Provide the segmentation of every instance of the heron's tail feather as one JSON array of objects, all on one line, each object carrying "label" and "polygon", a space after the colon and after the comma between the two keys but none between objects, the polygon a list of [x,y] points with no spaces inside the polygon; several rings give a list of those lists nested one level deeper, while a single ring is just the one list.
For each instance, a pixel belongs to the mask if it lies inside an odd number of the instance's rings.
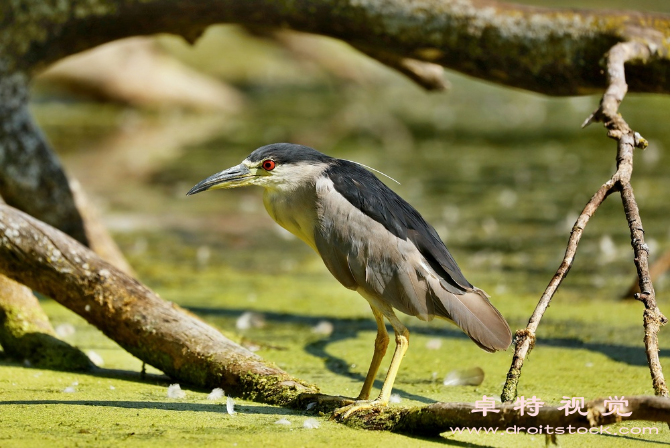
[{"label": "heron's tail feather", "polygon": [[448,291],[440,285],[431,285],[434,298],[435,315],[452,321],[462,329],[478,346],[489,352],[494,352],[498,350],[506,350],[511,343],[512,339],[511,331],[508,324],[500,313],[490,302],[485,292],[477,288],[467,291],[462,294],[455,294]]}]

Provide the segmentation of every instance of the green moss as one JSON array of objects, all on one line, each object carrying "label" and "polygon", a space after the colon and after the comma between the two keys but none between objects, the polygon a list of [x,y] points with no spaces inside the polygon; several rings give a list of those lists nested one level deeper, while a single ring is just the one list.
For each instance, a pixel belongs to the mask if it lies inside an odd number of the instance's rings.
[{"label": "green moss", "polygon": [[78,349],[63,341],[56,338],[51,329],[48,319],[42,310],[37,307],[32,308],[28,306],[15,307],[5,302],[3,307],[0,311],[0,343],[7,354],[18,360],[38,367],[60,370],[91,370],[94,366],[86,355]]}]

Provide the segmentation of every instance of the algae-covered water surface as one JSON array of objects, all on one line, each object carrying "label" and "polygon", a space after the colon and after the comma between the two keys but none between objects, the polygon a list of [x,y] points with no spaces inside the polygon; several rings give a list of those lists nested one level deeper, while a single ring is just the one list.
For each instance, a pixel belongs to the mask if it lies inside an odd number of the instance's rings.
[{"label": "algae-covered water surface", "polygon": [[[582,130],[579,125],[598,103],[598,97],[550,99],[449,75],[454,87],[449,94],[428,95],[398,76],[361,64],[376,74],[374,82],[359,84],[337,80],[318,73],[308,82],[296,74],[275,83],[246,79],[239,83],[248,103],[241,113],[226,116],[169,112],[145,112],[84,102],[64,103],[50,96],[38,96],[32,108],[70,173],[86,188],[139,277],[163,297],[194,312],[225,333],[297,377],[318,384],[324,393],[356,396],[371,358],[376,326],[365,301],[336,282],[310,248],[278,227],[264,212],[260,189],[217,191],[186,198],[187,190],[202,178],[240,162],[254,148],[281,140],[306,144],[331,155],[367,164],[401,181],[387,184],[415,206],[435,227],[472,283],[487,291],[514,330],[523,327],[561,259],[574,220],[591,195],[613,173],[615,147],[598,125]],[[351,429],[309,414],[235,399],[234,414],[227,413],[226,398],[207,400],[208,392],[181,385],[185,398],[168,397],[169,380],[150,367],[143,376],[141,363],[75,315],[45,297],[40,301],[64,339],[104,362],[104,371],[93,375],[39,370],[0,356],[0,446],[324,446],[528,446],[544,444],[544,435],[444,433],[440,439],[430,440]],[[590,398],[653,394],[642,341],[642,304],[621,299],[636,275],[626,222],[618,196],[608,198],[586,229],[575,264],[539,327],[537,344],[524,368],[518,394],[558,405],[566,396]],[[500,394],[513,351],[485,354],[453,325],[400,316],[411,332],[410,347],[395,384],[393,406],[423,405],[440,401],[472,402]],[[635,188],[653,260],[670,247],[667,218],[670,207],[670,159],[664,149],[670,145],[670,131],[664,122],[670,111],[670,100],[652,96],[630,96],[622,108],[630,124],[651,142],[649,149],[636,155]],[[562,447],[666,444],[670,438],[667,426],[637,421],[616,426],[610,431],[629,430],[627,435],[572,435],[558,438]],[[477,386],[445,386],[444,379],[451,371],[475,368],[485,371],[485,381]],[[668,281],[662,276],[656,284],[661,309],[668,312]],[[661,361],[670,364],[668,331],[660,332]],[[210,31],[204,40],[221,38],[236,32],[221,28]],[[634,435],[636,427],[658,428],[658,435]],[[390,350],[375,385],[379,388],[390,359]],[[177,54],[186,51],[170,40],[163,43]],[[215,75],[236,77],[215,67],[205,67]],[[264,66],[270,72],[282,69],[281,61]]]}]

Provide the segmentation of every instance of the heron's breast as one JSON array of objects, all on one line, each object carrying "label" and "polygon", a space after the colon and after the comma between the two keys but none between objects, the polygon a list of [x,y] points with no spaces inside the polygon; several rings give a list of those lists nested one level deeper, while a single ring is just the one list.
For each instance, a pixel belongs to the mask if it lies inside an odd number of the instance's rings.
[{"label": "heron's breast", "polygon": [[316,220],[315,201],[314,197],[307,192],[294,192],[290,194],[266,189],[263,198],[264,205],[270,217],[282,227],[302,240],[315,250],[314,231]]}]

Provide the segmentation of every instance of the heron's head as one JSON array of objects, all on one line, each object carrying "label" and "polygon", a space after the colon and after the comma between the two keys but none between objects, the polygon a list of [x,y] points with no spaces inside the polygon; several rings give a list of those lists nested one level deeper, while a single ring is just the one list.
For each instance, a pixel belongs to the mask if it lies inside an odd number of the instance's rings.
[{"label": "heron's head", "polygon": [[186,195],[192,195],[206,190],[235,188],[251,185],[255,185],[267,188],[290,188],[306,182],[311,182],[327,165],[332,158],[306,146],[286,143],[276,143],[259,148],[253,152],[244,160],[239,165],[226,169],[207,178],[195,185]]}]

